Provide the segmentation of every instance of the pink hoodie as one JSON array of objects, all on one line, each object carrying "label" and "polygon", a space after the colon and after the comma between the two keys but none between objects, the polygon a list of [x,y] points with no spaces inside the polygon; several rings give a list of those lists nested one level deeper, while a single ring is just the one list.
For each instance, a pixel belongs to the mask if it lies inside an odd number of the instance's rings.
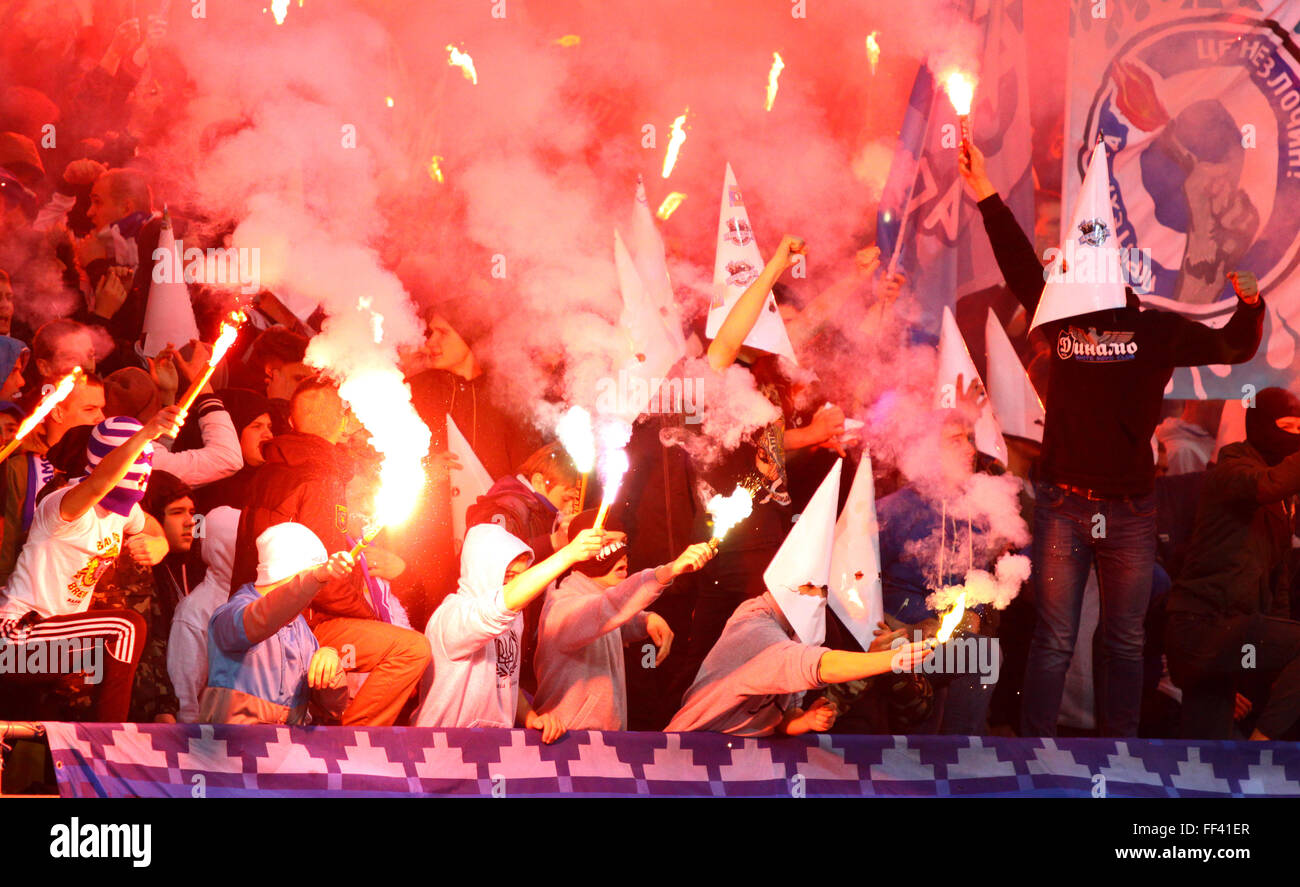
[{"label": "pink hoodie", "polygon": [[682,705],[665,732],[713,731],[748,737],[770,736],[775,732],[786,710],[800,702],[804,691],[826,687],[819,674],[820,659],[829,648],[800,644],[769,591],[740,605],[729,619],[719,639],[704,660],[692,686],[686,692]]},{"label": "pink hoodie", "polygon": [[654,602],[665,588],[656,579],[652,568],[632,575],[609,589],[580,572],[572,572],[557,586],[548,591],[540,619],[538,649],[535,663],[539,685],[533,708],[540,714],[555,712],[570,730],[627,730],[627,699],[623,644],[647,637],[645,608]]},{"label": "pink hoodie", "polygon": [[425,632],[432,650],[432,661],[421,682],[421,701],[412,722],[414,726],[451,728],[460,727],[514,727],[516,713],[523,628],[523,615],[504,606],[503,581],[507,567],[517,556],[534,554],[526,544],[497,524],[480,524],[467,530],[461,557],[461,572],[458,591],[447,597],[431,617]]}]

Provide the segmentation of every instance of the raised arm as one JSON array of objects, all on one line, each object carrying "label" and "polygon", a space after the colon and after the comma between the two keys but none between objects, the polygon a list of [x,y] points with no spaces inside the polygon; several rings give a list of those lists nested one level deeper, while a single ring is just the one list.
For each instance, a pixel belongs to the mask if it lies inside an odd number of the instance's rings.
[{"label": "raised arm", "polygon": [[964,154],[959,160],[959,169],[969,192],[977,202],[995,258],[1008,288],[1031,316],[1035,311],[1045,283],[1042,265],[1031,242],[997,192],[986,172],[984,154],[972,144],[968,159]]},{"label": "raised arm", "polygon": [[1253,358],[1261,341],[1264,315],[1264,307],[1254,275],[1247,272],[1234,272],[1228,276],[1239,299],[1236,309],[1227,324],[1217,330],[1171,312],[1161,312],[1156,315],[1162,328],[1157,340],[1166,344],[1168,366],[1194,366],[1243,363]]},{"label": "raised arm", "polygon": [[530,568],[513,579],[504,586],[502,594],[505,605],[508,609],[519,612],[526,608],[529,603],[546,590],[550,583],[575,564],[597,556],[604,542],[604,533],[593,529],[584,530],[569,544],[548,558]]},{"label": "raised arm", "polygon": [[717,334],[709,345],[707,356],[710,366],[717,371],[723,371],[735,361],[745,340],[760,316],[768,295],[782,273],[796,261],[796,255],[805,253],[805,245],[802,239],[786,234],[763,270],[737,301],[728,314]]},{"label": "raised arm", "polygon": [[830,650],[822,655],[819,665],[819,677],[824,684],[839,683],[861,679],[893,670],[909,671],[927,657],[931,651],[923,642],[912,642],[893,650],[866,653]]},{"label": "raised arm", "polygon": [[159,411],[138,431],[102,459],[85,481],[75,485],[63,497],[59,506],[60,517],[65,521],[74,521],[83,516],[124,479],[147,444],[165,434],[175,433],[175,428],[183,419],[183,414],[174,406]]}]

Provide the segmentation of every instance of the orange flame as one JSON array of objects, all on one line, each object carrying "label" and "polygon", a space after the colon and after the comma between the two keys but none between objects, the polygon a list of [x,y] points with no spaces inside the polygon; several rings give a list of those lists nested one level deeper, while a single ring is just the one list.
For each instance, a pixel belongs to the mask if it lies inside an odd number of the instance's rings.
[{"label": "orange flame", "polygon": [[953,106],[959,116],[964,117],[970,114],[976,82],[974,78],[958,70],[953,70],[944,80],[944,87]]},{"label": "orange flame", "polygon": [[962,619],[966,608],[966,594],[963,590],[957,598],[950,609],[942,618],[941,624],[936,636],[937,642],[941,644],[949,640]]},{"label": "orange flame", "polygon": [[271,5],[271,10],[277,25],[282,25],[286,18],[289,5],[289,0],[272,0]]},{"label": "orange flame", "polygon": [[656,217],[663,221],[667,221],[670,217],[687,197],[684,193],[675,191],[667,195],[656,212]]},{"label": "orange flame", "polygon": [[431,178],[438,183],[444,183],[444,175],[441,167],[441,163],[445,158],[439,155],[434,155],[431,159],[428,166],[428,172]]},{"label": "orange flame", "polygon": [[773,62],[769,72],[768,79],[766,97],[765,110],[770,112],[773,106],[777,93],[779,76],[785,65],[779,53],[773,52]]},{"label": "orange flame", "polygon": [[690,109],[688,108],[675,119],[672,125],[672,133],[665,157],[662,174],[663,178],[668,179],[677,161],[679,151],[686,138],[683,127]]},{"label": "orange flame", "polygon": [[81,367],[77,366],[60,380],[50,392],[41,399],[33,413],[23,420],[15,435],[15,441],[22,439],[28,434],[51,412],[54,407],[68,397],[78,380],[84,377],[84,372]]},{"label": "orange flame", "polygon": [[235,311],[223,322],[217,339],[213,346],[212,354],[208,363],[210,369],[214,370],[236,339],[241,325],[247,319],[245,314],[239,311]]},{"label": "orange flame", "polygon": [[875,74],[880,55],[880,46],[876,38],[878,32],[874,31],[866,37],[866,50],[872,76]]},{"label": "orange flame", "polygon": [[428,429],[411,407],[409,388],[397,367],[385,366],[359,371],[346,378],[339,387],[339,394],[371,436],[370,443],[380,455],[379,486],[374,499],[372,519],[366,533],[371,539],[381,527],[403,523],[414,512],[427,482],[423,462],[428,450]]},{"label": "orange flame", "polygon": [[449,53],[449,64],[459,68],[465,78],[471,81],[473,85],[477,85],[477,75],[472,56],[449,43],[446,48]]},{"label": "orange flame", "polygon": [[713,518],[712,539],[721,540],[728,531],[750,515],[753,508],[752,492],[738,485],[730,496],[715,494],[706,505],[706,509]]}]

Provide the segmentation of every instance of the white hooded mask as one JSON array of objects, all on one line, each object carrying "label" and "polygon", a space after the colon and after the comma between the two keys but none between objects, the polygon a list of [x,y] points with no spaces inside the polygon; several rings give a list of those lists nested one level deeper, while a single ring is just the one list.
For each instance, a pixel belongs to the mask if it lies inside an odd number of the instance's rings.
[{"label": "white hooded mask", "polygon": [[825,639],[827,596],[801,593],[799,589],[806,584],[826,588],[829,583],[840,481],[843,462],[842,458],[837,461],[803,511],[764,573],[764,582],[802,644],[819,646]]}]

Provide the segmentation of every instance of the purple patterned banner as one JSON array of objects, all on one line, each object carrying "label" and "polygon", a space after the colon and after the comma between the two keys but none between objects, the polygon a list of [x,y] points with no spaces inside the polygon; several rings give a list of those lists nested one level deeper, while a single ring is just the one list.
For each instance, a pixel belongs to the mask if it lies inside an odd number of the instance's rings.
[{"label": "purple patterned banner", "polygon": [[1080,739],[1013,739],[948,736],[883,736],[823,735],[771,740],[739,739],[717,734],[573,732],[552,746],[541,745],[538,732],[521,730],[46,723],[62,797],[438,796],[701,796],[705,797],[804,796],[1077,796],[1144,797],[1300,795],[1300,747],[1293,744]]}]

